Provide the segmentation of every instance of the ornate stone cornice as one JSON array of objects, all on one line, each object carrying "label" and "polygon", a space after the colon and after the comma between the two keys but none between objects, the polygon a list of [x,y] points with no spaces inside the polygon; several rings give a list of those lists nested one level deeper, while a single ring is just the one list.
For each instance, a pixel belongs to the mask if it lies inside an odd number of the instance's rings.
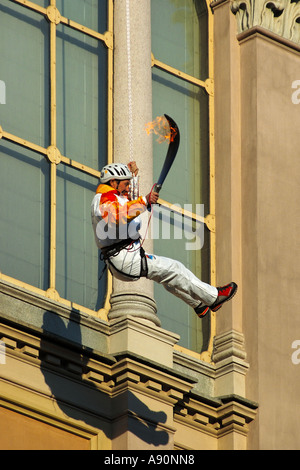
[{"label": "ornate stone cornice", "polygon": [[236,16],[238,27],[238,33],[242,33],[250,29],[258,26],[295,43],[300,45],[300,0],[231,0],[231,10]]}]

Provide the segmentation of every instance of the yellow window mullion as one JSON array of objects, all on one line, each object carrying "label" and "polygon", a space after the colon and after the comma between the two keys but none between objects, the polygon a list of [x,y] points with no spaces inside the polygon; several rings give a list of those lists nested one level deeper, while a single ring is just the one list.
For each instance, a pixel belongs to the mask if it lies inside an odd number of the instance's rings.
[{"label": "yellow window mullion", "polygon": [[[50,22],[50,148],[57,152],[57,121],[56,98],[56,15],[50,13],[55,11],[56,7],[56,0],[50,0],[50,12],[48,14],[48,18]],[[56,200],[57,186],[56,182],[57,178],[56,168],[58,161],[50,160],[51,169],[50,174],[50,255],[49,278],[49,288],[47,292],[51,298],[57,298],[58,294],[56,290],[56,227],[57,219],[56,206],[57,202]]]}]

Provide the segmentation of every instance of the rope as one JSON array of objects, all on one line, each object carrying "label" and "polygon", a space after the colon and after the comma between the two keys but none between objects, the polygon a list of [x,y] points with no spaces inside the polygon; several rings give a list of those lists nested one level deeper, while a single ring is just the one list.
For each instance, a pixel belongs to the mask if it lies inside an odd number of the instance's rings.
[{"label": "rope", "polygon": [[[143,239],[141,239],[140,246],[137,248],[133,250],[132,247],[134,242],[131,243],[127,249],[127,251],[130,251],[131,253],[137,251],[141,248],[142,248],[149,230],[150,223],[153,215],[153,206],[150,202],[150,205],[151,211],[149,216],[148,219],[147,227]],[[156,182],[152,187],[150,192],[150,196],[151,198],[151,194],[156,184]]]},{"label": "rope", "polygon": [[128,64],[127,62],[128,70],[128,74],[127,78],[128,82],[128,125],[129,143],[129,147],[130,161],[134,160],[133,159],[133,121],[132,98],[132,85],[131,62],[131,49],[130,40],[131,36],[130,23],[130,0],[126,0],[126,22],[127,44],[127,54]]},{"label": "rope", "polygon": [[[128,83],[128,125],[129,143],[129,147],[130,161],[134,160],[133,159],[133,117],[132,94],[132,79],[131,68],[132,70],[131,61],[131,48],[130,41],[131,37],[130,18],[130,0],[126,0],[126,25],[127,47],[127,61],[128,73],[127,77]],[[143,245],[149,229],[150,223],[153,213],[153,207],[151,204],[151,212],[149,217],[147,226],[144,238],[141,240],[140,247],[144,246]],[[137,251],[132,249],[132,244],[126,249],[129,251]],[[153,185],[150,194],[151,194],[155,185]]]}]

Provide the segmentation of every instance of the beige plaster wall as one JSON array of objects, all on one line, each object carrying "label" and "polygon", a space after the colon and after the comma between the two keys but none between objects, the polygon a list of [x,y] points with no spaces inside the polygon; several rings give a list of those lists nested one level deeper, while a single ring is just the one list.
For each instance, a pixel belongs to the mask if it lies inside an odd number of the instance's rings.
[{"label": "beige plaster wall", "polygon": [[216,216],[217,268],[217,279],[220,284],[231,278],[239,283],[239,290],[235,299],[223,308],[216,317],[218,339],[232,330],[244,334],[246,359],[249,364],[245,382],[245,397],[259,403],[258,417],[251,423],[248,444],[249,449],[300,449],[300,421],[299,416],[300,394],[300,364],[292,363],[292,355],[297,358],[297,351],[292,346],[294,341],[300,339],[300,317],[298,313],[298,288],[300,277],[300,257],[299,242],[300,162],[298,157],[300,145],[300,107],[296,81],[300,79],[300,48],[274,34],[259,27],[237,34],[237,23],[228,1],[214,3],[215,59]]},{"label": "beige plaster wall", "polygon": [[299,124],[300,120],[300,107],[292,102],[292,84],[300,75],[300,56],[298,52],[262,35],[253,35],[241,42],[241,65],[242,153],[243,269],[243,323],[250,369],[247,378],[247,390],[249,395],[260,404],[259,419],[255,425],[256,431],[250,437],[250,446],[262,448],[300,448],[300,423],[299,419],[300,391],[299,371],[291,359],[293,341],[298,339],[300,332],[300,318],[298,314],[298,298],[297,293],[300,276],[299,264],[300,256],[298,235],[300,227],[299,209],[300,193],[300,162],[298,157],[300,142]]}]

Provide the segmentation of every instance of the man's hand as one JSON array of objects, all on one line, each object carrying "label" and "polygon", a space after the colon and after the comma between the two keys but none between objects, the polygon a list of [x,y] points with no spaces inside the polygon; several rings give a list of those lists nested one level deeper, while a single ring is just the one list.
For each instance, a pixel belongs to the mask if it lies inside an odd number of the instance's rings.
[{"label": "man's hand", "polygon": [[127,164],[127,165],[129,169],[134,176],[137,176],[139,169],[138,169],[135,161],[132,161]]},{"label": "man's hand", "polygon": [[147,195],[146,194],[147,203],[151,205],[157,203],[159,197],[159,193],[152,191]]}]

